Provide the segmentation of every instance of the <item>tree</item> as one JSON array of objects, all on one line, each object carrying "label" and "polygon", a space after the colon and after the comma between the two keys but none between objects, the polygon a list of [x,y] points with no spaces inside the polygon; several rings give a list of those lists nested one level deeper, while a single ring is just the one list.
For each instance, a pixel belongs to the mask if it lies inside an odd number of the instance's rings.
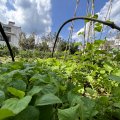
[{"label": "tree", "polygon": [[48,45],[46,41],[42,41],[44,42],[38,44],[36,47],[39,51],[49,52],[50,50]]},{"label": "tree", "polygon": [[74,42],[70,44],[70,53],[73,54],[78,51],[79,44],[80,43]]},{"label": "tree", "polygon": [[19,45],[21,49],[25,50],[26,49],[26,45],[27,41],[26,42],[27,38],[26,40],[26,34],[22,32],[19,36]]},{"label": "tree", "polygon": [[60,51],[71,50],[69,51],[71,55],[72,54],[73,54],[77,51],[78,51],[79,44],[76,42],[75,42],[68,44],[69,43],[65,41],[61,41],[58,46],[57,49],[60,53]]},{"label": "tree", "polygon": [[28,47],[27,45],[28,49],[34,49],[35,45],[35,36],[33,32],[27,39],[27,43]]},{"label": "tree", "polygon": [[69,46],[67,42],[65,41],[60,41],[58,45],[57,49],[59,52],[62,51],[68,50]]},{"label": "tree", "polygon": [[[53,33],[49,33],[44,35],[41,37],[41,40],[45,46],[45,43],[43,42],[46,42],[50,50],[51,51],[52,51],[55,40],[56,36],[56,33],[51,34]],[[57,45],[60,41],[63,41],[62,37],[58,37]],[[56,49],[57,51],[57,46]]]},{"label": "tree", "polygon": [[20,35],[19,40],[19,45],[23,50],[30,49],[34,49],[35,45],[35,36],[33,32],[27,39],[25,32],[24,34],[23,31]]},{"label": "tree", "polygon": [[41,37],[41,41],[50,42],[54,42],[54,34],[52,34],[51,32],[47,34],[45,34]]}]

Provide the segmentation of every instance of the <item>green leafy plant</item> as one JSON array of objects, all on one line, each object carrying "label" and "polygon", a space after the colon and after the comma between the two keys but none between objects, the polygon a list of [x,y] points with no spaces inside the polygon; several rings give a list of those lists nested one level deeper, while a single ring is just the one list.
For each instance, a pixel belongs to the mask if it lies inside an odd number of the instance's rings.
[{"label": "green leafy plant", "polygon": [[28,60],[20,58],[17,62],[11,63],[0,64],[0,120],[60,120],[102,120],[100,119],[108,120],[112,120],[116,119],[119,120],[120,104],[120,78],[120,65],[117,58],[115,57],[119,54],[117,52],[114,56],[111,52],[101,49],[101,45],[104,45],[105,41],[101,40],[98,40],[93,43],[88,43],[83,51],[77,53],[72,55],[67,56],[66,60],[62,59],[59,60],[55,58],[42,59],[38,58]]}]

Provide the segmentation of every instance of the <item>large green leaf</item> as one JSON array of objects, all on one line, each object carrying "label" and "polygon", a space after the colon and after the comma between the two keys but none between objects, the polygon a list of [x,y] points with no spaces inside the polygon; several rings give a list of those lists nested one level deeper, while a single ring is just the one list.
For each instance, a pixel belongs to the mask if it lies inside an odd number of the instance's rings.
[{"label": "large green leaf", "polygon": [[[53,106],[51,105],[46,105],[44,106],[40,106],[39,109],[40,113],[39,120],[53,120],[53,114],[54,110],[53,112]],[[55,120],[55,119],[54,118],[54,120]]]},{"label": "large green leaf", "polygon": [[38,97],[35,104],[37,105],[35,106],[39,106],[48,105],[59,103],[63,103],[62,102],[58,97],[53,94],[46,94],[41,97]]},{"label": "large green leaf", "polygon": [[15,80],[9,83],[9,87],[11,87],[15,88],[19,90],[25,91],[26,90],[26,86],[27,86],[25,82],[22,80]]},{"label": "large green leaf", "polygon": [[110,75],[109,78],[110,79],[115,81],[120,82],[120,76]]},{"label": "large green leaf", "polygon": [[32,97],[30,96],[25,96],[25,97],[21,99],[13,98],[8,99],[5,101],[4,102],[3,107],[2,105],[2,109],[6,109],[11,110],[14,114],[18,114],[19,113],[27,107]]},{"label": "large green leaf", "polygon": [[120,108],[120,102],[116,103],[114,103],[113,106],[119,108]]},{"label": "large green leaf", "polygon": [[15,115],[11,110],[5,109],[0,109],[0,120],[3,120],[4,119]]},{"label": "large green leaf", "polygon": [[120,109],[117,109],[111,113],[112,117],[116,120],[120,120]]},{"label": "large green leaf", "polygon": [[104,64],[104,66],[105,70],[109,72],[110,73],[113,69],[113,67],[107,64]]},{"label": "large green leaf", "polygon": [[33,86],[33,88],[28,92],[29,93],[27,94],[32,96],[40,92],[42,89],[40,86]]},{"label": "large green leaf", "polygon": [[53,93],[54,95],[57,91],[57,89],[55,85],[48,84],[44,86],[42,90],[42,93],[45,94]]},{"label": "large green leaf", "polygon": [[60,110],[62,109],[58,109],[58,116],[59,120],[79,120],[78,117],[79,119],[78,114],[79,105],[74,106],[76,107],[69,107],[71,108]]},{"label": "large green leaf", "polygon": [[111,94],[116,97],[119,97],[120,99],[120,86],[117,87],[116,87],[112,90]]},{"label": "large green leaf", "polygon": [[28,106],[28,107],[17,115],[15,117],[13,120],[39,120],[39,111],[36,107],[32,106]]},{"label": "large green leaf", "polygon": [[78,109],[80,120],[85,120],[91,118],[97,114],[99,112],[94,109],[95,105],[95,102],[88,98],[84,97],[81,96],[73,93],[69,92],[68,97],[68,99],[72,106],[78,104],[79,104],[79,111]]},{"label": "large green leaf", "polygon": [[69,92],[67,98],[68,96],[68,100],[71,106],[73,106],[77,104],[81,105],[82,103],[83,105],[83,101],[80,99],[83,98],[79,95],[71,92]]},{"label": "large green leaf", "polygon": [[79,104],[79,112],[78,110],[79,114],[79,115],[81,119],[79,120],[85,120],[86,116],[86,114],[84,108],[84,102],[82,100],[82,96],[76,94],[71,92],[69,92],[68,95],[68,99],[71,104],[71,106],[78,104]]},{"label": "large green leaf", "polygon": [[84,117],[87,119],[92,119],[92,117],[96,115],[98,112],[99,111],[95,110],[95,103],[92,99],[85,97],[83,97],[82,100],[84,103],[84,109],[82,110],[81,108],[82,111],[80,112],[84,112]]},{"label": "large green leaf", "polygon": [[7,90],[13,95],[17,97],[22,98],[25,96],[25,92],[18,90],[12,87],[8,87]]},{"label": "large green leaf", "polygon": [[0,105],[1,107],[1,103],[4,101],[5,97],[5,93],[4,92],[0,90]]},{"label": "large green leaf", "polygon": [[32,76],[29,81],[31,82],[35,82],[36,84],[40,84],[41,85],[49,83],[49,79],[47,79],[47,74],[42,75],[40,74],[36,74]]}]

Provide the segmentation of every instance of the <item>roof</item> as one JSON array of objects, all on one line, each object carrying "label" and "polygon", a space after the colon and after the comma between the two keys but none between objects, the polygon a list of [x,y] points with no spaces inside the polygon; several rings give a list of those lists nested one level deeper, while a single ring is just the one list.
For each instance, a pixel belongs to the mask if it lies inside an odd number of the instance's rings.
[{"label": "roof", "polygon": [[9,27],[13,27],[20,28],[20,29],[22,28],[14,25],[2,23],[3,26]]}]

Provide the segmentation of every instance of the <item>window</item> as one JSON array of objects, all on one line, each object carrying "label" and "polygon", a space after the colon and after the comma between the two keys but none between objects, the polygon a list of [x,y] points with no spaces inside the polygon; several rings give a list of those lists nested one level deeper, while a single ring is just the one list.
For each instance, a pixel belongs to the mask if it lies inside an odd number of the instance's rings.
[{"label": "window", "polygon": [[4,31],[7,32],[11,32],[11,27],[3,26]]},{"label": "window", "polygon": [[11,42],[11,36],[7,36],[9,42]]},{"label": "window", "polygon": [[4,41],[2,35],[0,35],[0,41]]},{"label": "window", "polygon": [[[10,43],[11,39],[11,36],[7,35],[8,40]],[[0,41],[4,41],[4,40],[1,34],[0,35]]]}]

